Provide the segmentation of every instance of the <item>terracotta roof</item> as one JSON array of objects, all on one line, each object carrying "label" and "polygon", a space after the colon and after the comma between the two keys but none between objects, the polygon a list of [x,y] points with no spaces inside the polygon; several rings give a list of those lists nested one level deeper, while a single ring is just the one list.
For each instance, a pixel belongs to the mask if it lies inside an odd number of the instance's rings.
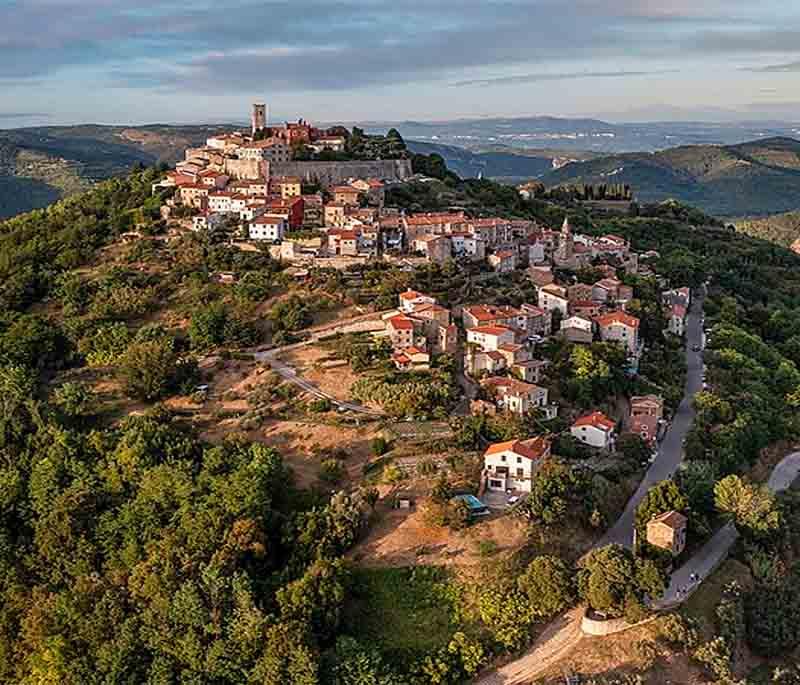
[{"label": "terracotta roof", "polygon": [[606,327],[613,324],[620,324],[625,325],[631,328],[639,328],[639,319],[625,312],[619,311],[615,311],[596,317],[596,322],[602,327]]},{"label": "terracotta roof", "polygon": [[618,279],[612,278],[605,278],[596,282],[593,286],[598,286],[603,288],[607,290],[614,290],[619,288],[622,284]]},{"label": "terracotta roof", "polygon": [[679,512],[672,510],[674,511],[665,512],[653,518],[650,522],[656,522],[661,523],[675,530],[678,530],[686,526],[688,518]]},{"label": "terracotta roof", "polygon": [[493,255],[500,259],[507,259],[511,258],[515,256],[514,252],[510,250],[505,250],[497,252]]},{"label": "terracotta roof", "polygon": [[415,346],[412,346],[404,349],[405,352],[410,355],[423,354],[425,354],[424,350],[422,350]]},{"label": "terracotta roof", "polygon": [[463,213],[430,213],[428,214],[417,214],[405,217],[406,223],[410,225],[436,225],[445,223],[460,222],[466,221]]},{"label": "terracotta roof", "polygon": [[553,283],[550,283],[541,288],[544,291],[548,294],[558,297],[562,299],[567,299],[566,293],[564,292],[564,288]]},{"label": "terracotta roof", "polygon": [[411,359],[408,356],[401,352],[393,353],[393,360],[402,364],[410,363]]},{"label": "terracotta roof", "polygon": [[261,225],[267,224],[271,225],[275,225],[284,223],[285,222],[284,218],[267,215],[261,215],[254,219],[253,223]]},{"label": "terracotta roof", "polygon": [[490,335],[499,336],[509,332],[513,332],[511,328],[504,326],[479,326],[474,328],[468,329],[468,332],[473,332],[480,333],[486,335]]},{"label": "terracotta roof", "polygon": [[512,378],[504,377],[490,377],[481,381],[481,386],[502,390],[509,394],[513,394],[517,396],[528,396],[541,389],[541,387]]},{"label": "terracotta roof", "polygon": [[636,405],[640,405],[663,406],[663,402],[662,398],[656,395],[649,394],[651,395],[635,396],[631,397],[630,402],[631,406]]},{"label": "terracotta roof", "polygon": [[504,319],[513,318],[520,315],[519,311],[511,307],[490,305],[473,305],[462,308],[467,313],[478,321],[491,321],[499,319]]},{"label": "terracotta roof", "polygon": [[484,456],[488,456],[504,452],[511,452],[518,455],[533,461],[541,459],[547,452],[550,446],[549,440],[541,436],[526,441],[514,440],[492,444],[487,449]]},{"label": "terracotta roof", "polygon": [[401,315],[390,318],[389,321],[390,325],[394,328],[400,330],[413,330],[414,326],[413,321],[406,317]]},{"label": "terracotta roof", "polygon": [[505,359],[504,355],[498,351],[490,351],[485,353],[487,357],[495,361],[500,361]]},{"label": "terracotta roof", "polygon": [[573,423],[573,427],[592,426],[605,431],[611,431],[615,429],[616,424],[601,412],[597,411],[581,417]]},{"label": "terracotta roof", "polygon": [[676,304],[672,306],[672,314],[679,317],[684,318],[687,313],[687,308],[682,305]]},{"label": "terracotta roof", "polygon": [[403,292],[399,295],[400,298],[406,300],[413,300],[417,299],[421,297],[426,297],[421,293],[410,289]]}]

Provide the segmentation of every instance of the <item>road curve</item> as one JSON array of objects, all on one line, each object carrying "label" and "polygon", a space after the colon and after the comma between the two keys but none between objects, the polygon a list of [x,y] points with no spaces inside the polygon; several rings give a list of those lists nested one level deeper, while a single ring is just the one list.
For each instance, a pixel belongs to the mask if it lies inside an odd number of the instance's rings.
[{"label": "road curve", "polygon": [[[660,446],[658,456],[645,474],[641,483],[627,504],[625,510],[616,522],[593,547],[600,547],[614,543],[633,547],[633,524],[636,509],[648,490],[655,484],[672,476],[677,470],[683,458],[683,442],[694,420],[693,397],[702,387],[703,360],[702,351],[694,352],[693,347],[702,345],[703,295],[696,295],[688,315],[685,345],[685,352],[687,363],[687,375],[683,397],[665,437]],[[474,680],[475,685],[517,685],[530,682],[564,656],[577,644],[581,637],[580,625],[583,609],[579,608],[560,616],[546,628],[542,635],[526,653],[514,661]]]},{"label": "road curve", "polygon": [[[725,558],[738,537],[738,532],[733,524],[729,523],[721,528],[697,553],[682,566],[671,574],[669,586],[663,597],[652,605],[656,609],[667,609],[678,605],[688,599],[701,584],[703,579],[707,578]],[[770,489],[776,493],[788,489],[800,473],[800,450],[787,456],[774,467],[767,484]]]},{"label": "road curve", "polygon": [[268,364],[276,373],[305,392],[320,399],[326,399],[334,406],[342,410],[377,417],[385,416],[384,413],[354,402],[350,402],[338,399],[323,391],[305,378],[298,376],[294,368],[278,359],[279,355],[314,343],[325,337],[338,333],[351,332],[358,330],[384,329],[381,317],[384,312],[377,312],[359,316],[322,327],[310,330],[308,339],[298,343],[289,344],[282,347],[252,352],[255,361]]}]

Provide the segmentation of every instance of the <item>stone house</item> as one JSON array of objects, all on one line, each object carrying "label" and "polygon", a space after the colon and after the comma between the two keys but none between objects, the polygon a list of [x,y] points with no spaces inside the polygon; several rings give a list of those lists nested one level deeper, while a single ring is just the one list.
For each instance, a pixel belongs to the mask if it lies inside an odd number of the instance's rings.
[{"label": "stone house", "polygon": [[647,542],[654,546],[668,551],[675,557],[679,556],[685,548],[686,542],[686,531],[688,520],[682,513],[673,510],[659,515],[650,520],[647,525]]}]

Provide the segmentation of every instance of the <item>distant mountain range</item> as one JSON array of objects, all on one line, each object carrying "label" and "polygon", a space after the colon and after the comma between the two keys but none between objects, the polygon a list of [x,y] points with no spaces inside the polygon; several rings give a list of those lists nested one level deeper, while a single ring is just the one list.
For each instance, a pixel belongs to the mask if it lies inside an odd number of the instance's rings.
[{"label": "distant mountain range", "polygon": [[[791,136],[800,136],[800,127],[780,122],[753,124],[662,123],[640,124],[613,124],[591,119],[563,119],[538,117],[519,119],[484,119],[426,123],[408,122],[397,125],[413,152],[441,154],[454,171],[464,177],[484,176],[514,182],[535,178],[549,185],[578,182],[630,183],[639,199],[646,202],[674,198],[690,203],[716,215],[732,217],[765,215],[800,209],[800,143]],[[44,205],[84,188],[94,181],[123,173],[135,164],[174,163],[187,147],[201,145],[210,134],[237,128],[231,125],[166,126],[158,125],[135,127],[87,125],[0,130],[0,219]],[[382,131],[381,123],[364,124],[367,131]]]},{"label": "distant mountain range", "polygon": [[800,140],[780,137],[727,146],[685,146],[654,153],[641,153],[614,155],[570,164],[541,176],[540,180],[547,185],[567,183],[619,183],[632,185],[639,201],[652,202],[673,198],[698,207],[709,213],[724,217],[763,215],[800,209]]},{"label": "distant mountain range", "polygon": [[154,126],[132,127],[85,125],[84,126],[46,127],[0,130],[0,219],[47,205],[61,197],[83,189],[95,181],[126,173],[135,164],[151,165],[160,162],[173,163],[182,157],[186,147],[201,145],[210,134],[233,128],[228,126]]},{"label": "distant mountain range", "polygon": [[683,145],[730,145],[761,138],[782,137],[800,137],[800,123],[779,121],[739,122],[735,123],[677,122],[612,123],[596,119],[577,119],[546,117],[523,117],[519,118],[489,118],[456,120],[437,122],[418,122],[372,123],[363,125],[368,130],[384,131],[391,126],[396,127],[406,139],[460,147],[480,152],[499,145],[515,150],[537,148],[610,154],[632,152],[653,152]]}]

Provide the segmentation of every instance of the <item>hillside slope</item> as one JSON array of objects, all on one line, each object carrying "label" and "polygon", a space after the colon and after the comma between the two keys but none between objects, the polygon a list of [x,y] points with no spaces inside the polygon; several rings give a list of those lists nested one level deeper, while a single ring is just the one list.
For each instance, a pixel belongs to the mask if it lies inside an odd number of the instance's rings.
[{"label": "hillside slope", "polygon": [[784,246],[792,246],[797,244],[800,239],[800,210],[766,217],[745,219],[736,222],[737,230],[757,238],[768,240]]},{"label": "hillside slope", "polygon": [[33,209],[44,207],[60,198],[85,189],[93,182],[125,174],[136,164],[151,165],[161,162],[171,164],[181,157],[185,148],[201,144],[212,133],[232,128],[223,126],[148,126],[131,128],[119,126],[84,125],[80,126],[27,128],[0,131],[0,219]]},{"label": "hillside slope", "polygon": [[726,216],[745,216],[789,211],[800,207],[800,141],[790,138],[773,138],[731,146],[684,146],[652,154],[640,153],[609,156],[583,162],[572,163],[546,174],[541,180],[549,185],[568,183],[621,183],[633,186],[639,199],[644,202],[656,202],[671,198],[695,205],[710,213]]}]

